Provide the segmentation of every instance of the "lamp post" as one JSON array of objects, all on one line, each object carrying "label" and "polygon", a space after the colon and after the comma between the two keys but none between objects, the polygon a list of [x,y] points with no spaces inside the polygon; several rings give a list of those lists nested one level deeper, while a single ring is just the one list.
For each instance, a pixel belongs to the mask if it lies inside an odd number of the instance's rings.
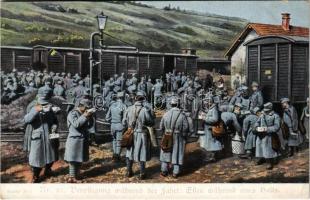
[{"label": "lamp post", "polygon": [[94,59],[93,54],[95,51],[95,37],[99,36],[100,37],[99,41],[100,45],[100,48],[102,48],[103,34],[103,32],[105,28],[107,20],[108,17],[101,12],[100,14],[96,16],[97,20],[98,26],[99,31],[95,32],[92,33],[90,37],[90,54],[89,58],[90,66],[90,94],[92,98],[93,96],[93,67],[98,64]]}]

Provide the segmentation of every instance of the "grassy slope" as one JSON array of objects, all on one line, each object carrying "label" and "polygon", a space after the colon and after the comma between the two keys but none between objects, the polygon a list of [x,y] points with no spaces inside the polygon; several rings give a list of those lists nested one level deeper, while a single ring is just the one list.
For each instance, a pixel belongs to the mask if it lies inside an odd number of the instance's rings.
[{"label": "grassy slope", "polygon": [[[222,16],[192,13],[185,13],[177,11],[166,11],[159,9],[140,6],[129,3],[121,4],[102,2],[58,2],[53,4],[58,4],[65,8],[74,8],[78,10],[80,14],[65,13],[43,9],[43,6],[50,3],[26,3],[2,2],[1,15],[1,41],[2,45],[15,45],[32,46],[36,44],[40,44],[60,46],[71,46],[88,48],[90,32],[96,31],[96,20],[94,16],[102,11],[110,17],[105,32],[129,42],[137,46],[142,50],[178,52],[181,47],[190,47],[197,48],[200,55],[204,57],[221,57],[226,48],[228,47],[235,35],[239,33],[247,21],[237,18],[230,18]],[[112,45],[119,45],[120,43],[108,37],[104,37],[105,44]]]}]

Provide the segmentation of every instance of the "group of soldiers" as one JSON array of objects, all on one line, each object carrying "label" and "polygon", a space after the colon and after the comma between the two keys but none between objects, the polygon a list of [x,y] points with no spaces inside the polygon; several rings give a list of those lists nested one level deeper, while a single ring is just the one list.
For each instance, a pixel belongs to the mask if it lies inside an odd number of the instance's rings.
[{"label": "group of soldiers", "polygon": [[[21,83],[25,74],[26,79],[25,85],[33,83],[37,91],[37,97],[28,107],[24,120],[26,124],[25,143],[24,147],[29,153],[29,163],[33,171],[33,182],[40,182],[40,171],[44,168],[44,176],[52,175],[51,166],[58,159],[59,137],[57,133],[57,114],[60,108],[50,102],[51,97],[57,97],[65,99],[68,105],[67,114],[67,124],[69,131],[66,142],[64,160],[69,163],[69,177],[68,182],[76,182],[81,164],[89,159],[90,136],[96,132],[96,113],[98,109],[93,101],[98,97],[103,101],[102,108],[105,113],[105,121],[110,124],[112,139],[113,162],[121,162],[121,151],[126,148],[126,176],[130,178],[134,174],[132,168],[134,162],[138,163],[140,168],[139,179],[146,179],[145,163],[151,159],[151,147],[156,145],[153,128],[155,127],[156,112],[160,110],[164,113],[160,120],[159,129],[162,134],[160,146],[161,177],[171,176],[177,178],[182,172],[185,146],[189,137],[198,137],[201,148],[206,151],[205,163],[214,162],[223,157],[223,150],[229,148],[226,143],[238,135],[245,150],[240,157],[251,159],[255,158],[258,165],[268,162],[267,169],[272,169],[277,160],[281,156],[293,156],[309,137],[309,98],[300,119],[295,109],[288,98],[281,98],[283,113],[282,118],[274,111],[272,102],[264,102],[263,97],[258,84],[254,81],[249,88],[242,83],[231,96],[224,86],[224,81],[222,77],[215,83],[210,75],[204,80],[182,73],[167,73],[165,78],[156,79],[154,83],[151,78],[141,77],[140,81],[134,73],[129,79],[125,74],[115,75],[101,83],[93,84],[91,95],[89,75],[82,79],[77,73],[73,78],[70,74],[32,71],[17,77],[19,73],[15,71],[9,76],[15,76],[17,85]],[[36,77],[41,77],[40,85],[35,83]],[[1,77],[3,82],[7,81],[8,77]]]}]

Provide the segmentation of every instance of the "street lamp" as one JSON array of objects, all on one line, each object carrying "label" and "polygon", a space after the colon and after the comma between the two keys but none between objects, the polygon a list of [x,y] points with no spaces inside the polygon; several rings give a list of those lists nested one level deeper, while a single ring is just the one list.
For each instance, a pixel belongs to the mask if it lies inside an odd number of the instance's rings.
[{"label": "street lamp", "polygon": [[100,48],[104,47],[103,46],[102,44],[103,38],[103,32],[105,28],[107,20],[108,17],[101,12],[101,13],[96,16],[98,25],[99,32],[94,32],[91,34],[90,41],[90,54],[89,58],[90,64],[90,94],[92,98],[93,96],[93,68],[96,64],[96,62],[93,57],[93,53],[95,52],[95,37],[98,36],[100,37]]},{"label": "street lamp", "polygon": [[107,20],[108,17],[105,15],[104,14],[102,11],[98,16],[97,14],[97,18],[98,26],[101,33],[105,28]]}]

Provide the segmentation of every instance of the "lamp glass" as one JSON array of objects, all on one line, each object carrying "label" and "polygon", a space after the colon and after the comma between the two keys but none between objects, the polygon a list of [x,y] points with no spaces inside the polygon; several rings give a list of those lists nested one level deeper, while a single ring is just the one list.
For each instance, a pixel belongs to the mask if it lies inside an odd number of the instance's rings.
[{"label": "lamp glass", "polygon": [[107,18],[108,17],[102,14],[101,14],[97,16],[98,22],[99,31],[100,29],[101,31],[105,29]]}]

